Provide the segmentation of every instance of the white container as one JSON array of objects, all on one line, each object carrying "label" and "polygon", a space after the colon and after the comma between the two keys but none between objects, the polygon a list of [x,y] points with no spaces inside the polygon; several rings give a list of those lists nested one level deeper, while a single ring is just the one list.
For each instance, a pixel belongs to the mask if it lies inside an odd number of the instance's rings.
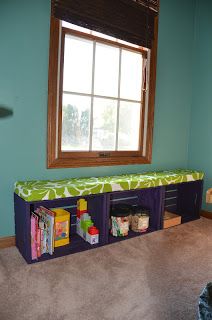
[{"label": "white container", "polygon": [[146,232],[149,227],[149,215],[145,213],[136,213],[136,214],[132,216],[131,221],[131,229],[135,232]]}]

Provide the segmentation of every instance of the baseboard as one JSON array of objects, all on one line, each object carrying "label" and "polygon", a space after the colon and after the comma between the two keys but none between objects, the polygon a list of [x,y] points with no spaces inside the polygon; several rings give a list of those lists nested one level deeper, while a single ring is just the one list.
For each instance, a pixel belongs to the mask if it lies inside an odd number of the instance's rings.
[{"label": "baseboard", "polygon": [[212,212],[207,211],[203,210],[200,212],[200,216],[202,216],[209,219],[212,219]]},{"label": "baseboard", "polygon": [[8,237],[0,238],[0,249],[6,248],[8,247],[15,246],[15,236],[12,236]]}]

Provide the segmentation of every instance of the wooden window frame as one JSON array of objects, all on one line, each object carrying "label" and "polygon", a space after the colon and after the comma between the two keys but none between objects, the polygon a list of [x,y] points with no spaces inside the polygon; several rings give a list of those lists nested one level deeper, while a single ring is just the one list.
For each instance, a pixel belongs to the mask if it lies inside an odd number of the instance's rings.
[{"label": "wooden window frame", "polygon": [[[50,37],[49,62],[48,104],[48,133],[47,156],[47,168],[64,168],[79,167],[102,166],[140,164],[146,164],[151,163],[152,157],[152,143],[153,133],[154,111],[156,72],[157,40],[157,16],[155,19],[155,35],[151,50],[150,63],[149,88],[148,101],[148,107],[146,137],[145,155],[141,148],[137,151],[103,151],[67,152],[61,151],[61,142],[62,98],[62,78],[63,62],[64,53],[60,49],[64,47],[64,43],[65,33],[69,33],[77,35],[82,35],[80,31],[70,30],[63,27],[63,31],[61,31],[61,21],[51,16]],[[141,123],[140,128],[139,145],[142,146],[144,131],[144,112],[142,112]],[[111,40],[103,39],[93,35],[87,34],[82,36],[95,40],[108,43],[108,42],[113,43]],[[124,48],[131,48],[126,45],[120,45]],[[141,52],[141,48],[132,48],[134,49]],[[145,103],[145,93],[143,99],[143,106]],[[145,56],[145,51],[142,52]],[[118,45],[115,41],[114,44]]]}]

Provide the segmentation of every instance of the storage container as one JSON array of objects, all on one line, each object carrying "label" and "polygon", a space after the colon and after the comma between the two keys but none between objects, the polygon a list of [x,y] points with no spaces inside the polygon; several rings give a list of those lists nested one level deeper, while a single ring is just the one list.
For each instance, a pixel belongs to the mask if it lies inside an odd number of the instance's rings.
[{"label": "storage container", "polygon": [[69,236],[70,222],[70,214],[69,212],[65,210],[60,208],[55,208],[57,209],[52,209],[53,212],[55,212],[55,222],[54,247],[57,247],[69,244],[70,242]]},{"label": "storage container", "polygon": [[131,217],[131,227],[132,231],[137,232],[146,232],[149,227],[149,217],[150,213],[149,210],[140,206],[138,206],[134,208],[134,212]]},{"label": "storage container", "polygon": [[133,210],[132,206],[127,204],[116,204],[118,205],[114,205],[111,209],[111,233],[112,235],[117,237],[120,236],[126,236],[128,235],[130,222],[129,221],[129,216],[132,214]]},{"label": "storage container", "polygon": [[167,228],[175,226],[181,224],[181,216],[178,215],[167,211],[165,211],[164,214],[163,227],[164,229]]}]

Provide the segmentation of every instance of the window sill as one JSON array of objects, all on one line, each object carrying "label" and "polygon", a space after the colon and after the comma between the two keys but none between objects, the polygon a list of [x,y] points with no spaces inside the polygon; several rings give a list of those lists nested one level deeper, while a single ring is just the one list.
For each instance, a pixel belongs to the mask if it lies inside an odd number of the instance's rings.
[{"label": "window sill", "polygon": [[83,167],[112,166],[136,164],[150,164],[151,162],[151,158],[145,157],[119,157],[115,158],[78,158],[80,159],[72,158],[60,158],[48,159],[47,167],[50,168],[70,168]]}]

